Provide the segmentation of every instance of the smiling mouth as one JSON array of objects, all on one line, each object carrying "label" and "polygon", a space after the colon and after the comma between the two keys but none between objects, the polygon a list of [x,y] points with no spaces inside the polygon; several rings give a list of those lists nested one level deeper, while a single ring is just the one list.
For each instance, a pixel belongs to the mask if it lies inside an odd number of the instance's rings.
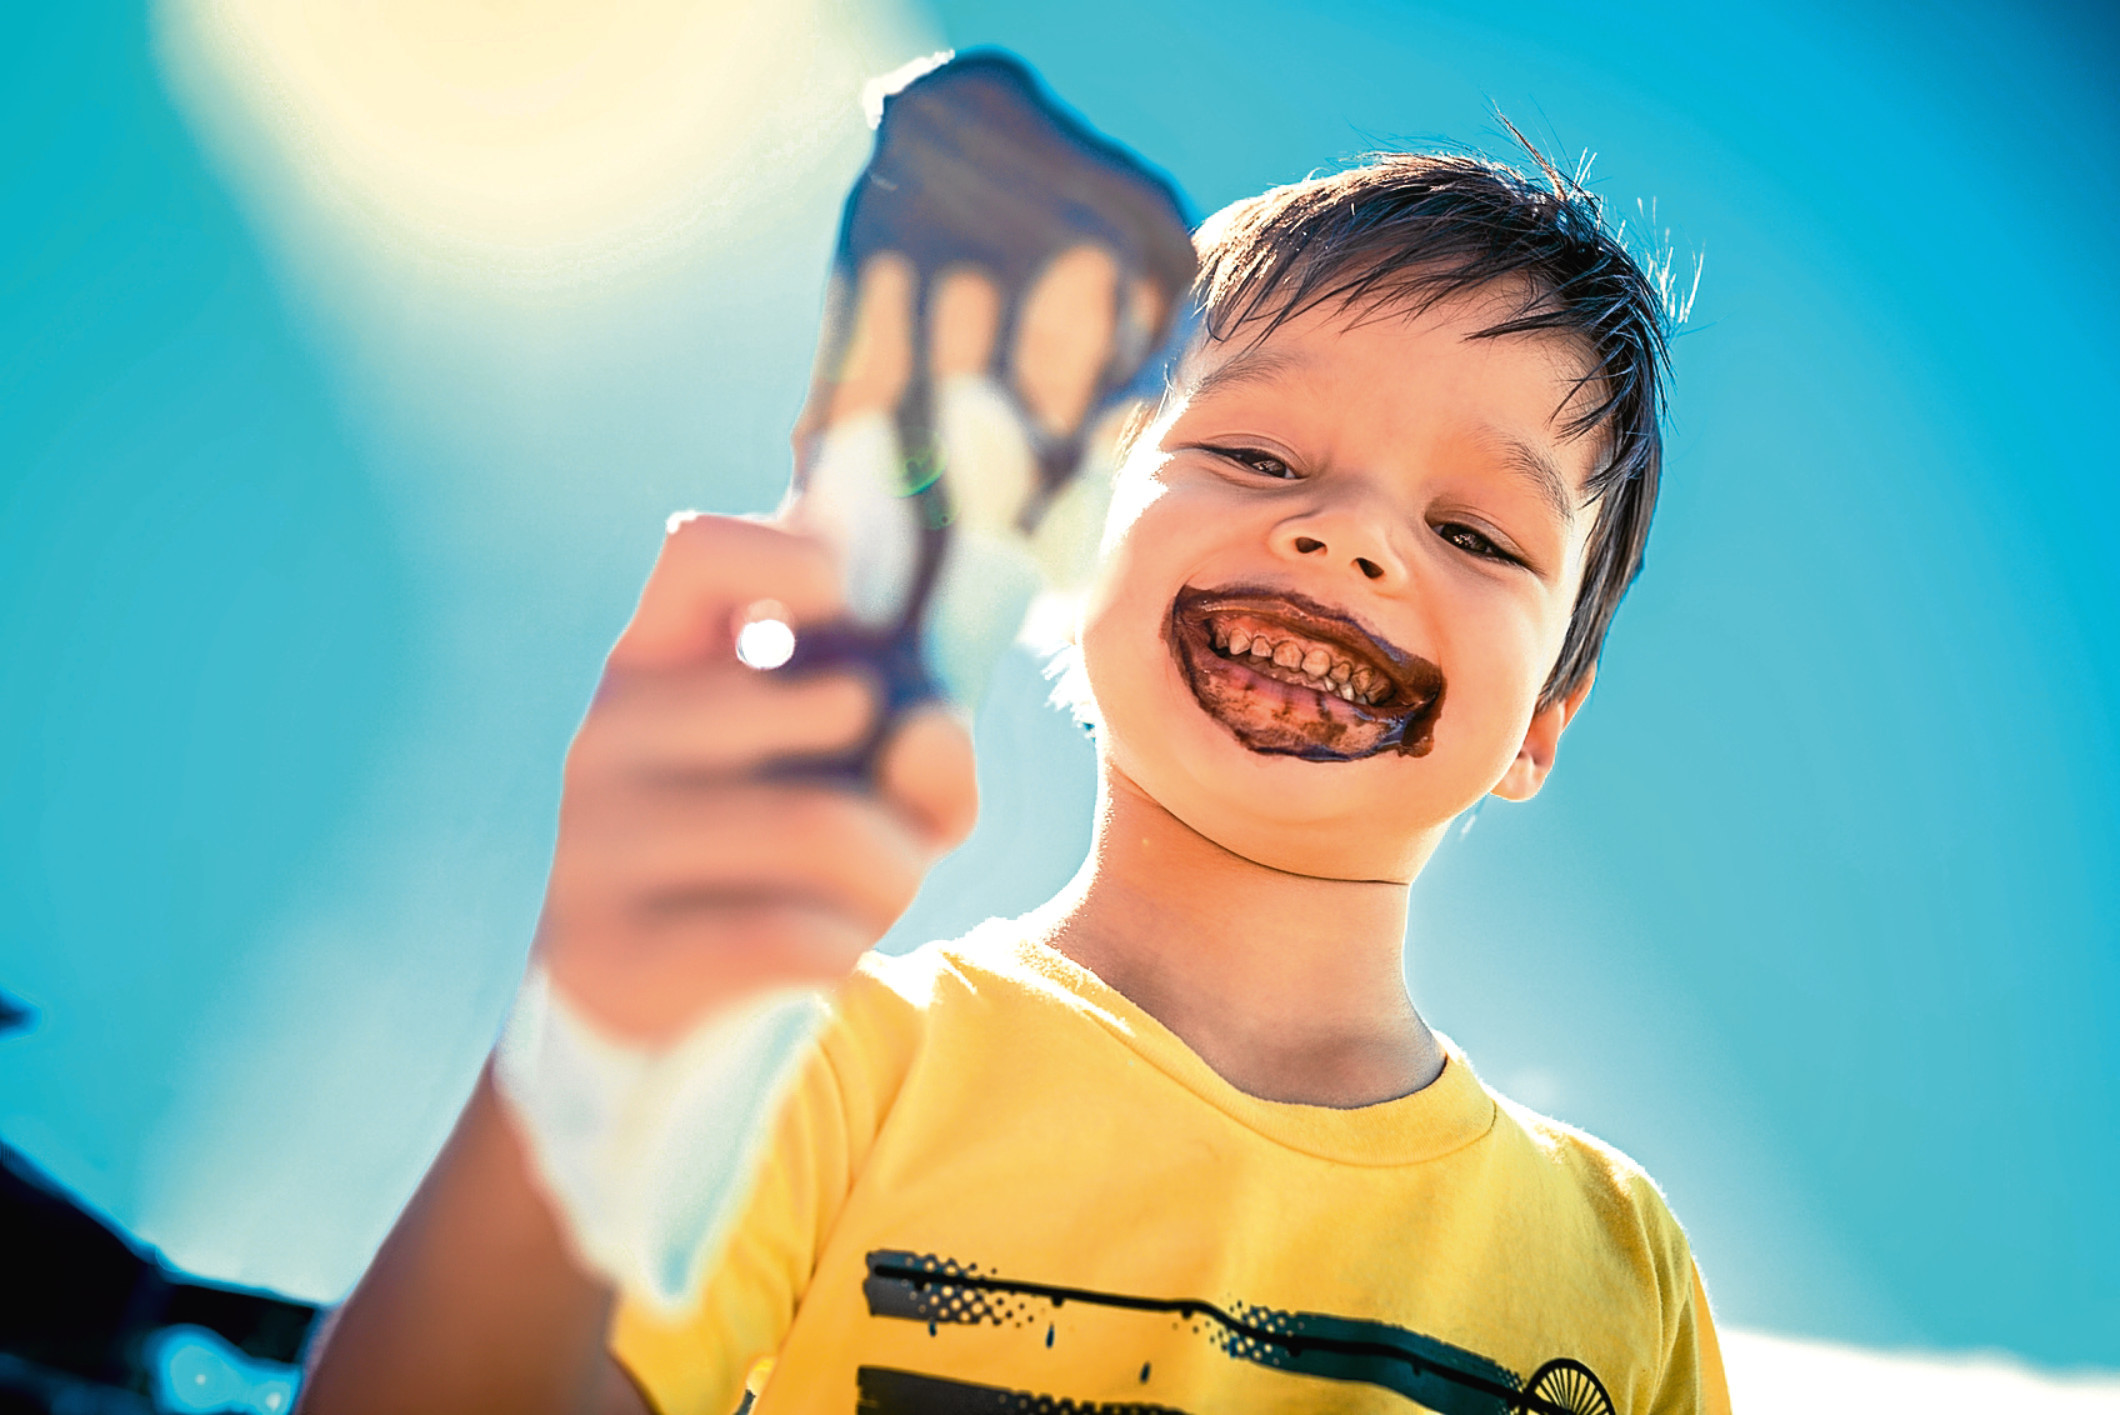
[{"label": "smiling mouth", "polygon": [[1197,702],[1245,746],[1256,752],[1322,761],[1350,761],[1389,751],[1420,757],[1430,750],[1444,692],[1443,673],[1434,663],[1389,644],[1344,614],[1288,591],[1243,587],[1209,591],[1187,588],[1177,594],[1166,630],[1173,653]]}]

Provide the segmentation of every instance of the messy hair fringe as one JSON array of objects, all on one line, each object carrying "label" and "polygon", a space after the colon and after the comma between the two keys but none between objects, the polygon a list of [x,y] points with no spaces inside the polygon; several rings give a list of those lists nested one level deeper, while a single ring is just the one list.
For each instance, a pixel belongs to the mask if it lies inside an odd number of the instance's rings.
[{"label": "messy hair fringe", "polygon": [[1471,153],[1381,153],[1345,170],[1270,191],[1217,213],[1198,233],[1202,264],[1193,295],[1208,339],[1256,342],[1313,308],[1328,304],[1358,314],[1415,313],[1474,290],[1520,286],[1525,298],[1509,317],[1476,333],[1484,338],[1552,332],[1583,341],[1595,364],[1562,404],[1564,436],[1603,435],[1605,452],[1583,492],[1598,505],[1578,598],[1563,647],[1542,694],[1542,706],[1560,700],[1589,679],[1618,603],[1640,571],[1659,482],[1669,334],[1688,315],[1700,272],[1681,296],[1669,242],[1635,257],[1624,220],[1608,227],[1602,200],[1586,186],[1588,158],[1573,175],[1564,173],[1506,117],[1496,114],[1543,179]]}]

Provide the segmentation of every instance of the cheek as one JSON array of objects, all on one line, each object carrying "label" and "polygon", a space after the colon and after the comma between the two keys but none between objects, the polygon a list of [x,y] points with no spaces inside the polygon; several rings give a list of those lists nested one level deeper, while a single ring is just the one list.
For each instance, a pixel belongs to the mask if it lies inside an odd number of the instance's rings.
[{"label": "cheek", "polygon": [[1145,439],[1114,475],[1111,501],[1103,533],[1101,554],[1107,558],[1119,542],[1129,536],[1140,520],[1169,490],[1160,473],[1170,459],[1168,453]]},{"label": "cheek", "polygon": [[1086,656],[1092,651],[1092,643],[1110,640],[1118,626],[1140,615],[1146,602],[1170,591],[1158,589],[1155,561],[1154,517],[1147,513],[1161,493],[1152,487],[1148,492],[1133,492],[1134,505],[1116,498],[1096,569],[1083,604],[1081,640]]},{"label": "cheek", "polygon": [[1170,456],[1152,448],[1130,460],[1117,476],[1094,576],[1085,603],[1084,622],[1111,613],[1157,618],[1163,613],[1182,584],[1231,539],[1230,518],[1210,493],[1193,482],[1174,482],[1166,477]]},{"label": "cheek", "polygon": [[1145,529],[1139,516],[1123,524],[1115,519],[1082,610],[1078,638],[1084,669],[1100,711],[1107,723],[1128,718],[1130,705],[1150,690],[1164,647],[1160,624],[1175,590],[1167,575],[1158,575],[1150,551],[1156,544],[1151,516]]},{"label": "cheek", "polygon": [[1501,692],[1535,697],[1545,684],[1565,642],[1581,578],[1585,547],[1578,535],[1562,552],[1564,569],[1554,584],[1526,578],[1514,583],[1476,575],[1450,563],[1452,573],[1436,575],[1429,583],[1430,591],[1448,596],[1450,611],[1448,615],[1456,657]]},{"label": "cheek", "polygon": [[1174,755],[1163,734],[1169,723],[1171,685],[1163,682],[1167,656],[1158,625],[1141,622],[1148,617],[1139,605],[1121,598],[1093,608],[1085,615],[1080,641],[1081,668],[1100,728],[1096,733],[1098,753],[1114,762],[1131,778],[1152,788],[1161,778],[1158,765]]},{"label": "cheek", "polygon": [[1534,710],[1536,701],[1557,656],[1565,621],[1556,629],[1544,612],[1473,587],[1457,589],[1450,613],[1439,617],[1450,626],[1450,640],[1440,646],[1448,678],[1444,708],[1437,727],[1438,734],[1494,736],[1494,752],[1506,747],[1512,757]]}]

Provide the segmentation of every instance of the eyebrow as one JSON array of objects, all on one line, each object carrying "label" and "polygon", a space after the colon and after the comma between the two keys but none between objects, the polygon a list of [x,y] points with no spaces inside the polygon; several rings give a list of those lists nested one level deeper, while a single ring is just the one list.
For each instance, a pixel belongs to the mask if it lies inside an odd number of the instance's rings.
[{"label": "eyebrow", "polygon": [[1231,357],[1193,380],[1187,390],[1189,397],[1198,400],[1230,387],[1277,381],[1302,364],[1304,359],[1258,344],[1231,356]]},{"label": "eyebrow", "polygon": [[1564,522],[1571,523],[1576,519],[1577,509],[1572,491],[1565,477],[1548,453],[1523,439],[1504,435],[1498,440],[1510,470],[1530,485]]}]

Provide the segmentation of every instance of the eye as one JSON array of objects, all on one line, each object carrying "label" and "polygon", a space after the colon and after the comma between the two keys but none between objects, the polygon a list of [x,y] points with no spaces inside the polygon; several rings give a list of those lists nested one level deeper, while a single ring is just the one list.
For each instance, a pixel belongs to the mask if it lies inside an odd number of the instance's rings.
[{"label": "eye", "polygon": [[1461,523],[1445,522],[1435,526],[1436,533],[1447,542],[1471,555],[1508,564],[1520,564],[1516,557],[1505,551],[1488,536],[1475,528]]},{"label": "eye", "polygon": [[1260,449],[1240,447],[1207,447],[1206,449],[1216,455],[1238,463],[1261,475],[1281,480],[1296,480],[1299,474],[1277,455]]}]

